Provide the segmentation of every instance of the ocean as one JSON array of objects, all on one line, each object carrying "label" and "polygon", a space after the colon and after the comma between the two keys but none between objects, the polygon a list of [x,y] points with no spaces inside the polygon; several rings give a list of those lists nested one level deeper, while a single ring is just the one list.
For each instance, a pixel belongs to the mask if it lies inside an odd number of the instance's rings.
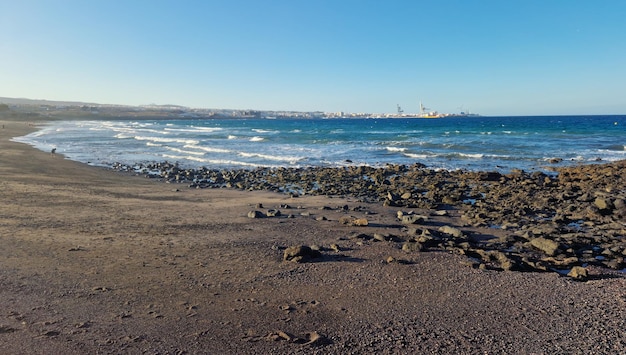
[{"label": "ocean", "polygon": [[187,168],[233,169],[263,167],[297,167],[362,165],[375,166],[421,163],[434,169],[510,172],[513,168],[529,171],[548,171],[550,167],[607,162],[626,159],[626,116],[534,116],[530,117],[452,117],[436,119],[371,118],[367,119],[304,119],[300,118],[256,119],[92,120],[81,121],[71,120],[49,122],[33,133],[13,140],[31,145],[46,152],[54,148],[69,159],[98,166],[110,166],[116,163],[131,164],[168,161]]}]

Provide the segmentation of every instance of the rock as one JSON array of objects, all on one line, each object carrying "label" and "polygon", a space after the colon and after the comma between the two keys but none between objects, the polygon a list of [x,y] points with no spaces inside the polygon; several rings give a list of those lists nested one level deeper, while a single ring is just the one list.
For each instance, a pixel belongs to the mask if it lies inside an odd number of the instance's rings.
[{"label": "rock", "polygon": [[340,223],[345,225],[356,226],[367,226],[369,223],[367,219],[363,218],[356,218],[349,216],[344,216],[339,219]]},{"label": "rock", "polygon": [[400,196],[401,199],[406,200],[410,199],[412,196],[413,195],[409,192],[406,192]]},{"label": "rock", "polygon": [[572,278],[576,280],[582,281],[587,280],[588,276],[588,271],[584,267],[578,266],[574,266],[571,270],[567,275],[567,276]]},{"label": "rock", "polygon": [[256,211],[252,211],[248,212],[248,217],[251,218],[263,218],[265,216],[262,212],[258,211],[254,210]]},{"label": "rock", "polygon": [[302,345],[317,346],[327,344],[329,341],[326,337],[322,335],[315,331],[306,334],[306,342]]},{"label": "rock", "polygon": [[386,263],[390,264],[398,261],[394,258],[395,257],[389,256],[386,259]]},{"label": "rock", "polygon": [[580,262],[578,257],[572,256],[574,257],[568,257],[561,259],[556,258],[552,257],[544,258],[542,260],[550,264],[558,267],[562,267],[564,268],[572,266]]},{"label": "rock", "polygon": [[310,247],[301,245],[299,246],[295,246],[289,247],[284,251],[283,260],[286,261],[300,262],[304,262],[308,261],[313,258],[318,258],[322,256],[319,250],[315,250]]},{"label": "rock", "polygon": [[363,218],[359,218],[352,221],[352,225],[357,226],[367,226],[369,223],[367,219]]},{"label": "rock", "polygon": [[463,232],[459,229],[454,227],[448,226],[447,225],[439,228],[439,232],[450,235],[456,238],[460,238],[464,237],[464,236]]},{"label": "rock", "polygon": [[400,197],[396,194],[391,192],[388,192],[387,196],[387,200],[394,202],[392,201],[397,201],[399,198]]},{"label": "rock", "polygon": [[502,175],[498,172],[481,172],[483,173],[479,173],[479,180],[484,181],[499,181],[502,177]]},{"label": "rock", "polygon": [[373,239],[377,241],[387,241],[387,237],[386,239],[385,235],[378,233],[374,233],[373,235]]},{"label": "rock", "polygon": [[405,225],[416,224],[421,223],[427,220],[428,218],[427,216],[411,214],[409,215],[402,215],[400,219],[401,223]]},{"label": "rock", "polygon": [[423,250],[423,246],[421,243],[417,242],[405,242],[402,246],[402,250],[408,252],[418,252]]},{"label": "rock", "polygon": [[558,248],[558,243],[552,240],[541,237],[538,238],[535,238],[530,240],[530,244],[534,247],[542,251],[546,254],[550,256],[556,255],[555,254]]},{"label": "rock", "polygon": [[267,217],[276,217],[281,215],[281,212],[279,210],[275,209],[271,209],[266,212]]},{"label": "rock", "polygon": [[346,225],[350,225],[352,223],[353,217],[347,216],[343,216],[339,218],[339,222],[342,224]]},{"label": "rock", "polygon": [[493,257],[499,264],[502,269],[507,271],[512,270],[516,268],[516,263],[504,253],[499,251],[493,251]]},{"label": "rock", "polygon": [[363,233],[356,233],[348,237],[350,238],[348,239],[355,240],[353,239],[369,240],[371,239],[371,236],[368,235]]},{"label": "rock", "polygon": [[608,199],[601,197],[597,197],[594,202],[595,206],[602,211],[608,211],[614,209],[614,206],[612,202]]},{"label": "rock", "polygon": [[330,249],[336,252],[339,252],[340,251],[340,247],[336,244],[331,244],[330,247]]}]

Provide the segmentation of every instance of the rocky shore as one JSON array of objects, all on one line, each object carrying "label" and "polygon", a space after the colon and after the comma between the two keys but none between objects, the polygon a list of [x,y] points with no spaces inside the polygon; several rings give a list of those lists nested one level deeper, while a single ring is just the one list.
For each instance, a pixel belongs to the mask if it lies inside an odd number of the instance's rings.
[{"label": "rocky shore", "polygon": [[169,163],[118,168],[123,173],[66,160],[59,153],[43,152],[10,140],[36,129],[31,117],[0,117],[0,306],[0,354],[530,354],[620,354],[626,352],[626,275],[623,270],[624,162],[563,169],[548,174],[516,172],[510,174],[433,171],[424,166],[350,167],[338,169],[264,169],[245,171],[186,170]]},{"label": "rocky shore", "polygon": [[[364,202],[399,208],[398,217],[401,226],[392,238],[403,244],[402,249],[410,251],[445,250],[468,256],[475,267],[523,271],[556,271],[581,280],[587,279],[586,267],[592,265],[618,270],[625,269],[626,242],[626,160],[614,163],[586,165],[556,169],[552,173],[516,171],[506,174],[495,172],[435,171],[421,164],[411,165],[391,165],[381,168],[361,166],[338,168],[262,168],[251,170],[184,169],[167,162],[130,166],[115,164],[113,168],[120,171],[132,172],[173,184],[179,184],[193,188],[233,188],[243,190],[264,190],[284,193],[292,196],[315,195],[355,197]],[[460,216],[464,224],[460,226],[437,226],[429,222],[429,216],[416,216],[411,209],[427,210],[436,215],[456,214]],[[498,236],[474,232],[477,226],[499,231]]]}]

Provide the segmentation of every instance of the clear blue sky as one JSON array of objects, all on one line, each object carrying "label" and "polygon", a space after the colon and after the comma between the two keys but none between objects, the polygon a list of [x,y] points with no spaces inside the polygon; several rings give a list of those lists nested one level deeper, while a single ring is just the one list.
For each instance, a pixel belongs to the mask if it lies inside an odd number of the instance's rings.
[{"label": "clear blue sky", "polygon": [[208,0],[204,1],[106,0],[0,0],[0,96],[136,105],[149,104],[177,104],[194,107],[274,110],[372,112],[394,112],[398,103],[408,112],[417,112],[420,99],[426,106],[443,112],[458,112],[461,108],[486,115],[590,114],[626,114],[626,0],[575,1],[571,0],[405,0]]}]

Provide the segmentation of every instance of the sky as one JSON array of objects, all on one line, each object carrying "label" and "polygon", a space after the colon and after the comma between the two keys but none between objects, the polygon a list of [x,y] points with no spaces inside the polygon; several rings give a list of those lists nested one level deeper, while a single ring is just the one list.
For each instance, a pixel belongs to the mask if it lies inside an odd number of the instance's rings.
[{"label": "sky", "polygon": [[172,104],[202,108],[386,113],[395,111],[398,104],[408,113],[418,112],[420,101],[430,109],[448,113],[466,111],[487,115],[626,114],[626,1],[620,0],[465,0],[209,0],[199,1],[123,0],[0,0],[0,97],[24,98],[131,105]]}]

